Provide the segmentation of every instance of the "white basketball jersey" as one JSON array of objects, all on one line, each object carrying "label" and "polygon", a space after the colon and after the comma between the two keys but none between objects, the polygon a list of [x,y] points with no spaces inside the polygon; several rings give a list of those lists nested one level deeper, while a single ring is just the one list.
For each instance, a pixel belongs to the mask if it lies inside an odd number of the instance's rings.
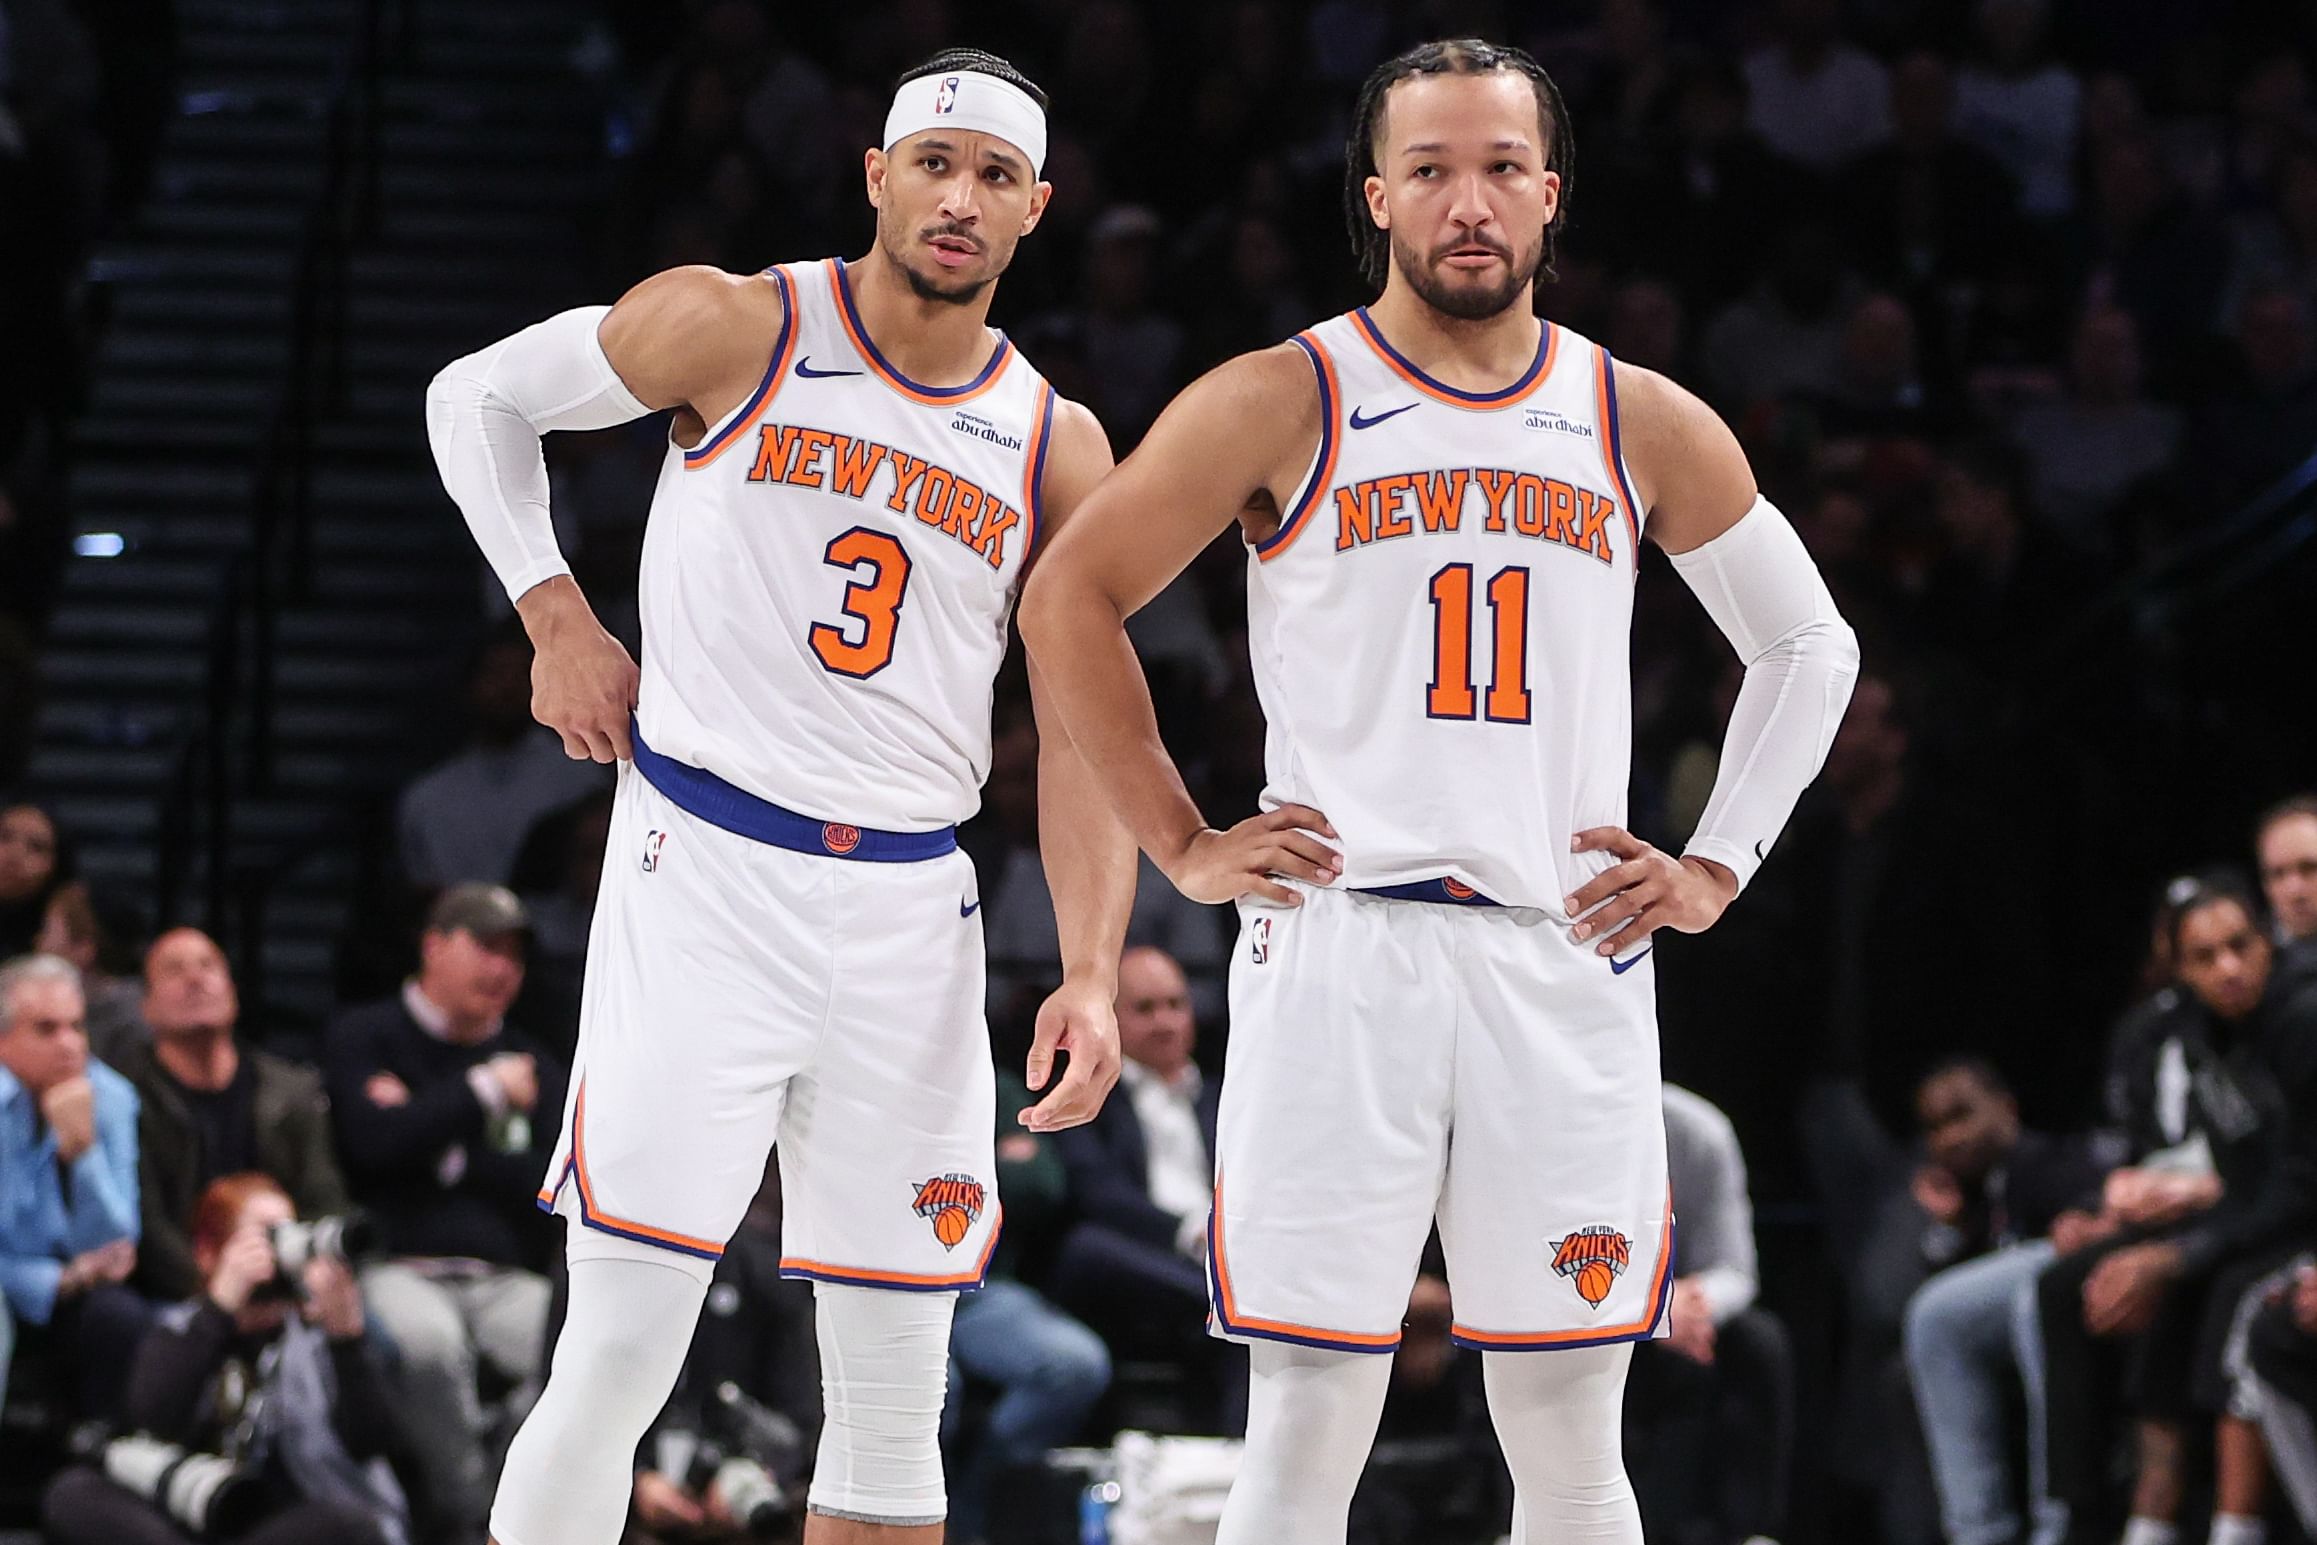
[{"label": "white basketball jersey", "polygon": [[1313,467],[1277,530],[1251,553],[1249,627],[1253,672],[1267,721],[1267,803],[1304,802],[1326,813],[1344,842],[1346,886],[1386,887],[1439,878],[1502,903],[1562,912],[1562,897],[1604,865],[1568,850],[1574,831],[1625,822],[1631,734],[1629,652],[1640,513],[1618,452],[1614,384],[1605,350],[1566,330],[1544,323],[1537,357],[1518,382],[1493,394],[1464,393],[1427,377],[1393,349],[1363,309],[1325,322],[1295,338],[1318,374],[1325,426]]},{"label": "white basketball jersey", "polygon": [[816,819],[898,831],[928,831],[972,816],[990,764],[992,685],[1005,653],[1009,617],[1033,540],[1055,394],[1001,334],[986,367],[967,385],[932,389],[907,380],[878,354],[855,310],[841,259],[768,269],[763,281],[781,286],[788,316],[763,381],[750,399],[688,451],[672,445],[657,486],[642,557],[640,731],[653,750],[709,771],[748,792]]}]

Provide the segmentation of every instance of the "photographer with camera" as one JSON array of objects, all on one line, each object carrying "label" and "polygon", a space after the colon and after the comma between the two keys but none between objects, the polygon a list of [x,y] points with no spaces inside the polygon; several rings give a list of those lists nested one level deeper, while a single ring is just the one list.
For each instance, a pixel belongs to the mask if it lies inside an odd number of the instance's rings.
[{"label": "photographer with camera", "polygon": [[280,1185],[262,1174],[248,1173],[217,1179],[203,1193],[194,1220],[194,1255],[207,1280],[202,1296],[162,1312],[135,1358],[126,1405],[130,1435],[85,1444],[88,1463],[66,1471],[50,1485],[43,1503],[44,1525],[52,1545],[187,1545],[198,1539],[241,1545],[407,1545],[408,1506],[386,1457],[399,1446],[397,1426],[367,1343],[363,1301],[344,1252],[355,1227],[336,1220],[301,1225]]}]

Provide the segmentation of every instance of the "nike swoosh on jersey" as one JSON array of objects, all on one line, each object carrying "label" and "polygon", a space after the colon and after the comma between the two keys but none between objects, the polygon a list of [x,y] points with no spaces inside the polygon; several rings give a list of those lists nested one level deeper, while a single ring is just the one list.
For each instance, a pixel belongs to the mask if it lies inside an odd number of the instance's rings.
[{"label": "nike swoosh on jersey", "polygon": [[1363,430],[1381,423],[1400,414],[1411,410],[1420,404],[1411,403],[1370,416],[1364,416],[1361,410],[1355,407],[1349,419],[1349,427],[1354,430]]},{"label": "nike swoosh on jersey", "polygon": [[864,374],[859,370],[826,370],[810,368],[808,356],[798,360],[794,368],[794,373],[798,378],[809,379],[854,376]]},{"label": "nike swoosh on jersey", "polygon": [[973,916],[981,904],[978,898],[971,902],[961,902],[959,913],[961,919]]},{"label": "nike swoosh on jersey", "polygon": [[1652,946],[1627,959],[1621,961],[1613,959],[1610,964],[1613,974],[1621,975],[1635,966],[1651,952]]}]

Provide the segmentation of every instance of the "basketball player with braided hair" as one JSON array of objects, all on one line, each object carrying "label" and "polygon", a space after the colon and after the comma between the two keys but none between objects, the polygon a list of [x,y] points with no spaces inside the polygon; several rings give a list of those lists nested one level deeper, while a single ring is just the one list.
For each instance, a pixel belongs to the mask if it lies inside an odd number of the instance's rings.
[{"label": "basketball player with braided hair", "polygon": [[[445,481],[537,644],[533,709],[575,756],[619,763],[619,784],[560,1148],[538,1200],[566,1218],[570,1305],[547,1386],[510,1450],[490,1524],[497,1545],[614,1545],[626,1523],[634,1448],[677,1377],[718,1256],[752,1200],[776,1138],[783,1204],[783,1273],[814,1280],[827,1412],[803,1536],[808,1545],[940,1540],[946,1501],[937,1441],[954,1296],[979,1286],[1000,1228],[979,896],[954,826],[974,812],[991,762],[991,696],[1022,576],[1112,462],[1102,429],[985,324],[995,282],[1047,207],[1045,95],[1001,58],[961,49],[939,55],[900,80],[864,174],[877,234],[866,258],[787,263],[745,277],[694,267],[650,278],[614,305],[565,312],[446,368],[428,395],[430,437]],[[1032,680],[1045,733],[1040,800],[1067,978],[1041,1011],[1026,1082],[1045,1097],[1020,1119],[1044,1132],[1089,1120],[1118,1074],[1112,999],[1134,872],[1133,845]],[[643,549],[641,669],[599,624],[555,547],[539,435],[614,425],[669,407],[676,413]]]},{"label": "basketball player with braided hair", "polygon": [[[1428,43],[1382,65],[1364,86],[1347,154],[1346,215],[1374,303],[1220,367],[1188,388],[1088,502],[1027,585],[1020,626],[1062,721],[1143,848],[1184,893],[1241,909],[1208,1258],[1213,1330],[1252,1345],[1248,1453],[1219,1530],[1219,1545],[1337,1545],[1380,1412],[1419,1254],[1436,1219],[1445,1245],[1459,1341],[1482,1350],[1489,1402],[1516,1484],[1516,1542],[1641,1541],[1618,1446],[1629,1343],[1667,1333],[1674,1243],[1657,1053],[1651,935],[1709,927],[1744,887],[1824,759],[1856,674],[1856,643],[1793,529],[1757,489],[1735,437],[1697,398],[1535,314],[1570,194],[1574,145],[1558,91],[1528,55],[1474,39]],[[1234,520],[1249,547],[1249,650],[1268,726],[1265,810],[1222,831],[1210,826],[1165,752],[1123,623]],[[1683,854],[1660,852],[1625,829],[1631,734],[1630,642],[1638,543],[1644,534],[1664,550],[1746,664],[1711,801]]]}]

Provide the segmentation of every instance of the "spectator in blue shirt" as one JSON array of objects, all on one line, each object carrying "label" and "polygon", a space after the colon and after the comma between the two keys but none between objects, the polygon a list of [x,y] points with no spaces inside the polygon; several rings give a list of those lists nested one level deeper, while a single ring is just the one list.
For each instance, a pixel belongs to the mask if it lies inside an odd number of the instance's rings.
[{"label": "spectator in blue shirt", "polygon": [[53,1349],[86,1415],[107,1415],[117,1404],[130,1357],[150,1315],[146,1305],[122,1285],[134,1268],[139,1227],[135,1093],[126,1079],[88,1056],[78,970],[57,956],[29,955],[0,964],[0,1292],[13,1319],[25,1330],[25,1347]]}]

